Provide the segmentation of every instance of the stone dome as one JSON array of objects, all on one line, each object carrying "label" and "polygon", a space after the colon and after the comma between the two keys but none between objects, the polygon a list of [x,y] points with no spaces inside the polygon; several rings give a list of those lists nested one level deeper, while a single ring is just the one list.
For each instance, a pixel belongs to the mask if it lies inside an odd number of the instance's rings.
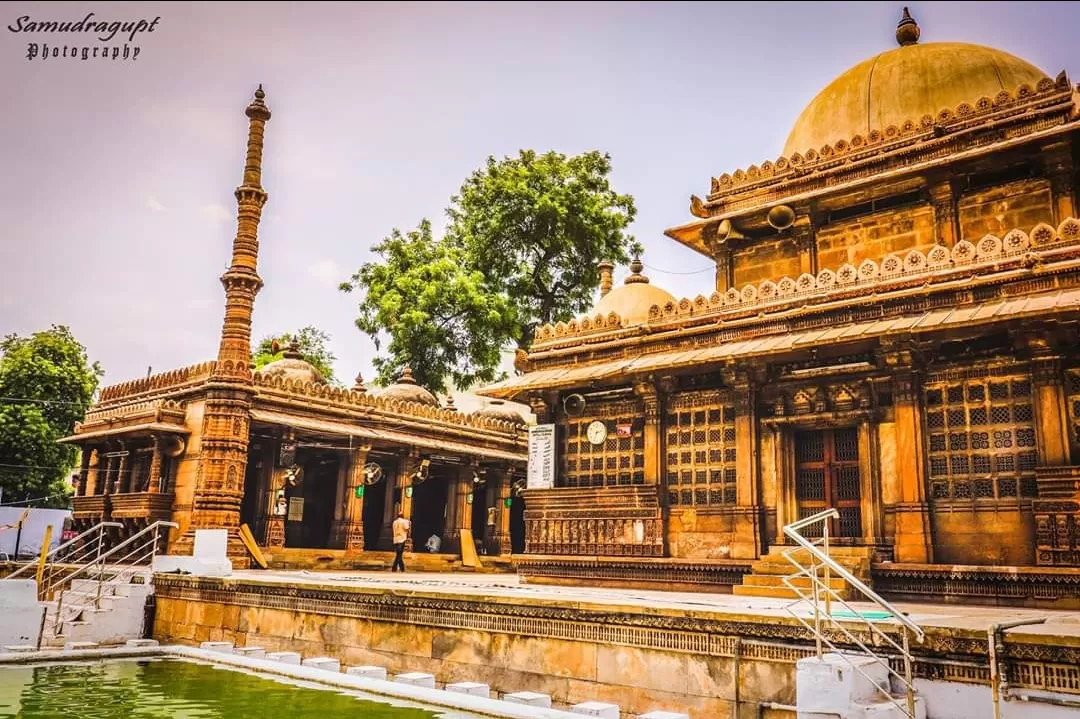
[{"label": "stone dome", "polygon": [[379,395],[383,397],[413,402],[434,407],[439,407],[439,403],[436,397],[430,392],[416,383],[412,375],[410,366],[406,366],[397,382],[385,388]]},{"label": "stone dome", "polygon": [[302,382],[310,382],[318,384],[325,384],[326,380],[316,368],[305,360],[295,344],[289,344],[284,351],[283,358],[267,364],[259,372],[265,377],[279,377],[284,379]]},{"label": "stone dome", "polygon": [[502,400],[490,400],[487,405],[473,412],[474,416],[510,422],[521,425],[525,425],[526,421],[522,415]]},{"label": "stone dome", "polygon": [[606,316],[613,311],[622,319],[625,325],[643,324],[648,320],[650,308],[654,305],[662,307],[668,302],[676,301],[673,295],[659,287],[651,285],[648,278],[641,274],[643,266],[639,258],[630,263],[631,274],[625,278],[624,284],[605,293],[589,315],[591,316],[600,315]]},{"label": "stone dome", "polygon": [[786,142],[783,154],[787,157],[841,141],[850,142],[857,134],[865,139],[873,129],[884,132],[890,126],[900,127],[909,120],[918,123],[926,114],[935,118],[942,109],[953,111],[963,103],[974,106],[981,97],[992,99],[1003,90],[1013,94],[1024,84],[1033,89],[1046,74],[1026,61],[1003,51],[979,45],[947,42],[919,44],[920,28],[904,8],[904,16],[897,29],[898,47],[865,60],[843,73],[822,90],[800,114]]}]

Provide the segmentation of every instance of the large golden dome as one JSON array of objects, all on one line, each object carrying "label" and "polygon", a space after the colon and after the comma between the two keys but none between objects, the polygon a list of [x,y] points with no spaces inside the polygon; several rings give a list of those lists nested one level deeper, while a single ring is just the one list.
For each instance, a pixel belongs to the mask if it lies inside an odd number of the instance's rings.
[{"label": "large golden dome", "polygon": [[884,131],[890,126],[900,127],[908,120],[918,123],[924,115],[935,117],[943,108],[953,111],[964,102],[973,105],[982,97],[993,99],[1002,90],[1014,94],[1023,83],[1033,89],[1046,74],[1029,63],[1006,52],[978,45],[946,42],[918,44],[919,30],[905,10],[905,16],[898,28],[897,38],[901,46],[860,63],[839,76],[817,95],[799,116],[786,142],[783,155],[788,157],[840,141],[850,142],[857,134],[865,139],[872,130]]},{"label": "large golden dome", "polygon": [[609,291],[600,300],[590,314],[607,316],[614,311],[622,320],[625,326],[630,326],[644,323],[648,320],[650,308],[654,305],[662,307],[668,302],[675,301],[674,296],[662,289],[649,283],[649,279],[641,274],[644,265],[637,258],[630,264],[631,274],[624,279],[624,284]]}]

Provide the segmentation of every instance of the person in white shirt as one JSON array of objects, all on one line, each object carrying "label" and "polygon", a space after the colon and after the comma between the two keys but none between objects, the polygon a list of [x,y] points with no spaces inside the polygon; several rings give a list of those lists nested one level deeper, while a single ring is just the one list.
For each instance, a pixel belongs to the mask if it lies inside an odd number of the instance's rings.
[{"label": "person in white shirt", "polygon": [[411,522],[405,518],[403,512],[399,511],[397,518],[392,524],[393,540],[395,551],[395,558],[392,567],[392,572],[400,571],[404,573],[405,569],[403,559],[403,554],[405,546],[411,526]]}]

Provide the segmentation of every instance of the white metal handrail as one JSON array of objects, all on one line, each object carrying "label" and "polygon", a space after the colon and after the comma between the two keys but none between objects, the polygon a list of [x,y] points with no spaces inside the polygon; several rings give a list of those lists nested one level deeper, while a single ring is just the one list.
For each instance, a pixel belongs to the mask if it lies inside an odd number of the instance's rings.
[{"label": "white metal handrail", "polygon": [[[81,557],[88,551],[96,551],[100,553],[106,528],[122,528],[122,524],[114,522],[100,522],[69,540],[61,544],[46,554],[45,560],[48,565],[62,561],[69,563],[78,563],[78,560],[72,561],[72,557]],[[27,562],[2,579],[13,579],[31,570],[36,570],[41,561],[38,557]],[[73,548],[75,553],[70,557],[65,558],[63,553]]]},{"label": "white metal handrail", "polygon": [[[783,578],[784,584],[800,598],[787,607],[788,611],[815,636],[818,659],[822,658],[824,644],[873,684],[888,700],[900,709],[911,719],[915,719],[915,696],[912,671],[913,662],[909,647],[909,634],[913,634],[920,643],[925,640],[925,632],[921,627],[864,583],[829,555],[829,521],[840,516],[834,507],[783,527],[784,534],[797,545],[782,554],[798,571]],[[882,686],[850,660],[830,639],[825,629],[838,631],[849,641],[886,668],[889,675],[904,687],[906,701],[903,705],[894,698],[889,684]],[[842,579],[854,590],[879,607],[901,627],[899,642],[848,604],[844,597],[830,585],[833,574]],[[893,668],[888,657],[882,657],[833,616],[832,602],[840,603],[852,616],[842,618],[860,621],[874,646],[884,643],[900,654],[904,664],[903,676]],[[816,542],[802,535],[799,531],[815,524],[822,524],[822,538]],[[812,623],[794,608],[805,602],[810,603],[813,615]],[[802,549],[809,554],[809,564],[805,567],[795,555]],[[810,589],[797,586],[799,578],[809,579]]]},{"label": "white metal handrail", "polygon": [[[164,527],[178,528],[178,524],[167,521],[156,521],[115,547],[88,562],[64,577],[58,586],[69,585],[77,578],[97,578],[97,586],[92,590],[79,591],[72,589],[61,591],[57,599],[52,628],[54,636],[60,634],[65,623],[78,617],[87,604],[99,609],[106,586],[116,586],[128,581],[134,573],[152,564],[160,545],[160,530]],[[91,600],[86,604],[80,603],[65,615],[64,610],[65,596],[69,602],[74,596]],[[111,571],[111,575],[106,582],[105,575]],[[46,594],[54,587],[50,586],[46,588]]]}]

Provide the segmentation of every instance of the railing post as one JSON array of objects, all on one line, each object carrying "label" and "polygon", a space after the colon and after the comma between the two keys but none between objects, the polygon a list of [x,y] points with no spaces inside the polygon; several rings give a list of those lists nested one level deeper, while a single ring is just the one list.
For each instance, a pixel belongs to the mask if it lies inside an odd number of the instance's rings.
[{"label": "railing post", "polygon": [[[827,616],[831,618],[831,596],[830,568],[826,562],[824,571],[825,591],[825,611]],[[823,545],[825,556],[831,558],[829,546],[829,528],[831,520],[827,518],[823,520]]]},{"label": "railing post", "polygon": [[911,719],[915,719],[916,715],[915,711],[915,700],[913,682],[912,660],[909,643],[909,631],[907,627],[901,626],[906,689],[906,700],[908,713]]},{"label": "railing post", "polygon": [[812,593],[814,609],[816,650],[819,661],[823,659],[820,606],[818,580],[818,567],[811,554],[810,560],[811,578]]}]

